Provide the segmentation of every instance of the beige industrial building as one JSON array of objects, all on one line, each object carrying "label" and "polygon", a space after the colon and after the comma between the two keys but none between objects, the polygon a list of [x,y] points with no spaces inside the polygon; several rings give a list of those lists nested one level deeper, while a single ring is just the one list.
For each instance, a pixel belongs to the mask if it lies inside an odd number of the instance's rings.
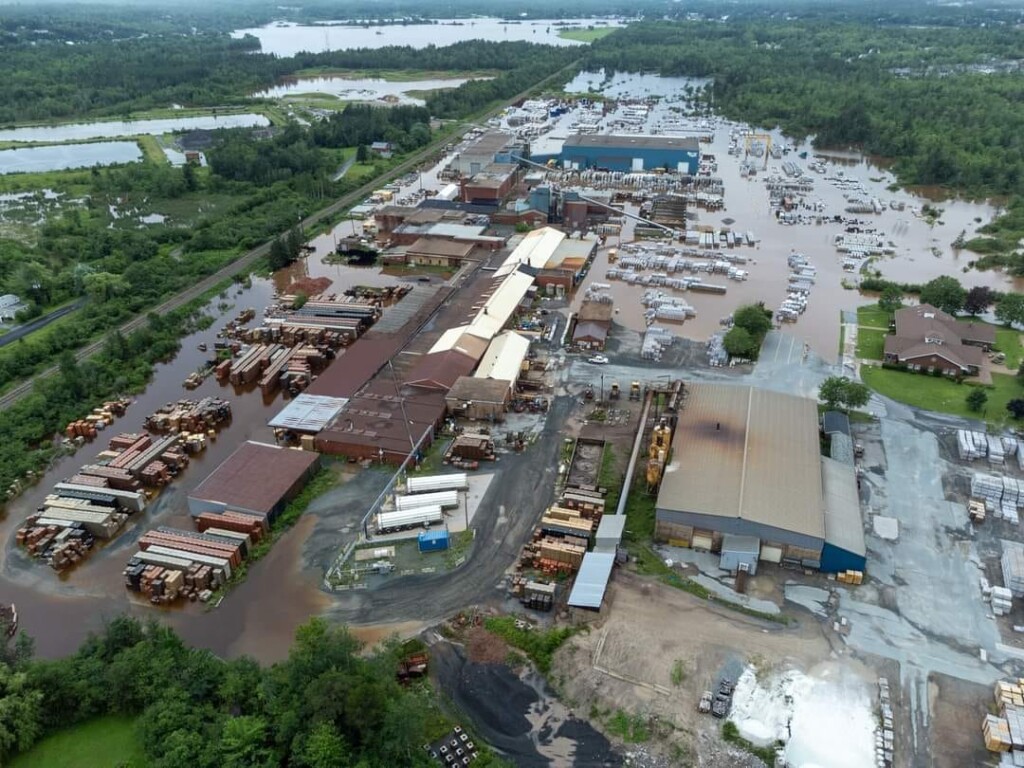
[{"label": "beige industrial building", "polygon": [[751,387],[697,383],[688,385],[685,403],[678,415],[670,462],[666,467],[656,506],[656,538],[671,545],[721,552],[724,538],[753,537],[760,543],[753,556],[762,561],[833,571],[863,569],[866,555],[854,467],[832,462],[820,454],[816,401]]}]

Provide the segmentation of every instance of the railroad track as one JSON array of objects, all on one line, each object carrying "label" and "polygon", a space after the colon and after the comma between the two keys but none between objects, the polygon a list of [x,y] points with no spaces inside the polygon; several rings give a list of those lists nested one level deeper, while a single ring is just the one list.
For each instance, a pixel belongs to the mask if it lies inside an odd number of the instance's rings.
[{"label": "railroad track", "polygon": [[[310,227],[340,211],[350,208],[382,185],[389,183],[413,169],[443,148],[451,138],[447,136],[435,141],[381,176],[375,177],[357,189],[344,195],[332,203],[302,220],[300,224],[302,228]],[[196,299],[222,282],[250,269],[256,261],[269,253],[271,242],[268,241],[250,250],[229,264],[154,308],[151,312],[161,315],[169,313]],[[14,386],[0,397],[0,410],[7,409],[31,393],[35,382],[54,376],[59,370],[59,365],[53,365]],[[485,121],[495,115],[507,106],[528,97],[534,89],[541,87],[572,68],[578,66],[579,62],[574,62],[544,80],[535,84],[490,110],[478,119]],[[90,343],[75,353],[75,359],[80,362],[100,351],[105,341],[105,337]],[[116,330],[125,335],[142,327],[147,321],[148,312],[126,322]],[[466,121],[463,127],[473,124]]]}]

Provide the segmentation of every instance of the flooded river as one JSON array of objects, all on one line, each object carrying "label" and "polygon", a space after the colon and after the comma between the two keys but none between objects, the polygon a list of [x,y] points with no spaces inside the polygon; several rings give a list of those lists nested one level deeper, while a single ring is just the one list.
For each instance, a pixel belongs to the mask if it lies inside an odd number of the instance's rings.
[{"label": "flooded river", "polygon": [[287,57],[303,52],[317,52],[361,48],[379,48],[387,46],[407,46],[422,48],[430,45],[445,46],[466,40],[511,41],[526,41],[541,44],[562,46],[579,45],[583,43],[558,37],[559,30],[584,27],[591,23],[606,26],[620,26],[619,22],[612,20],[582,21],[537,20],[510,22],[495,18],[476,18],[472,19],[444,19],[431,23],[395,25],[357,26],[341,22],[307,25],[279,22],[256,28],[235,30],[231,35],[237,39],[249,34],[260,39],[262,52]]},{"label": "flooded river", "polygon": [[287,78],[277,86],[254,94],[254,98],[284,98],[312,93],[333,95],[342,100],[353,101],[373,101],[391,97],[401,104],[424,105],[424,99],[408,95],[412,92],[423,92],[458,87],[468,81],[468,78],[454,79],[434,79],[396,82],[377,78],[352,79],[332,76]]},{"label": "flooded river", "polygon": [[[82,141],[103,138],[155,135],[182,131],[250,127],[264,127],[269,125],[269,120],[263,115],[248,113],[243,114],[186,116],[158,119],[148,119],[128,121],[103,121],[45,126],[28,126],[16,128],[0,129],[0,142],[59,142]],[[80,145],[84,147],[97,145]]]},{"label": "flooded river", "polygon": [[[720,320],[742,304],[761,300],[772,310],[786,297],[788,281],[787,256],[793,251],[805,254],[818,271],[806,312],[788,330],[809,343],[824,358],[835,361],[838,352],[840,311],[876,300],[843,287],[844,279],[852,285],[857,275],[842,270],[842,258],[833,246],[833,237],[843,231],[843,225],[834,223],[785,225],[778,222],[771,211],[764,176],[781,171],[782,161],[796,162],[815,182],[814,190],[805,197],[807,203],[821,203],[826,214],[860,219],[865,227],[874,228],[895,244],[895,254],[878,258],[872,265],[885,278],[901,282],[924,283],[940,275],[953,275],[969,288],[980,284],[1000,290],[1024,290],[1024,280],[1011,278],[999,272],[979,272],[966,267],[976,255],[955,250],[951,244],[964,229],[968,235],[995,217],[998,211],[991,203],[960,200],[937,201],[908,191],[888,191],[896,178],[877,163],[855,152],[817,152],[805,141],[780,159],[757,160],[757,176],[744,179],[739,172],[743,157],[728,154],[731,125],[716,120],[713,144],[701,144],[701,152],[714,154],[718,164],[716,175],[724,179],[724,211],[699,211],[697,223],[753,233],[761,240],[756,247],[740,246],[732,251],[751,260],[741,267],[751,274],[746,282],[729,281],[724,275],[709,276],[706,281],[728,286],[726,296],[664,290],[685,298],[699,313],[684,324],[658,321],[679,335],[702,341],[721,328]],[[692,80],[616,74],[610,88],[619,93],[663,96],[648,118],[649,130],[671,117],[669,111]],[[605,279],[608,249],[601,251],[585,282],[609,282],[616,301],[616,321],[637,331],[645,328],[640,298],[646,288]],[[843,212],[847,203],[840,188],[826,179],[839,175],[860,181],[872,197],[903,204],[902,212],[887,205],[881,214],[852,214]],[[584,90],[605,81],[603,73],[587,73],[573,81]],[[943,211],[934,225],[919,213],[926,203]],[[632,239],[632,224],[627,224],[620,238],[609,238],[607,245],[612,248]],[[816,155],[827,162],[823,175],[805,170]],[[777,131],[769,134],[781,146],[791,146]],[[807,151],[807,160],[799,159],[799,153]],[[638,82],[630,88],[630,77]]]}]

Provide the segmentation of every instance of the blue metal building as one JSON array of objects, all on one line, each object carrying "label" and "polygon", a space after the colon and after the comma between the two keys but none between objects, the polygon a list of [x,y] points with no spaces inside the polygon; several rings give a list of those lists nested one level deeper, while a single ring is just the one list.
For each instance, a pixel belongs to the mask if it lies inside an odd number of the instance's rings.
[{"label": "blue metal building", "polygon": [[697,138],[687,137],[645,136],[631,135],[583,135],[577,134],[567,138],[562,148],[561,159],[563,167],[583,169],[591,168],[625,172],[638,172],[659,169],[696,175],[699,163],[699,144]]}]

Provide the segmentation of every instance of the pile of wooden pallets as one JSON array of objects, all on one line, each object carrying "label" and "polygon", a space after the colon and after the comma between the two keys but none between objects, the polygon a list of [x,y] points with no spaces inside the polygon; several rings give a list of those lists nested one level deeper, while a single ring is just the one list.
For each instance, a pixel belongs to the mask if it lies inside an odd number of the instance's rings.
[{"label": "pile of wooden pallets", "polygon": [[218,427],[231,418],[231,404],[226,400],[214,397],[207,397],[197,401],[185,399],[166,405],[147,417],[145,427],[152,432],[207,432]]},{"label": "pile of wooden pallets", "polygon": [[998,681],[995,685],[994,696],[999,715],[986,715],[982,723],[982,731],[987,749],[993,752],[1014,752],[1013,759],[1007,764],[1014,765],[1024,763],[1024,679]]},{"label": "pile of wooden pallets", "polygon": [[862,585],[864,573],[858,570],[847,570],[837,573],[836,578],[840,583],[852,585]]},{"label": "pile of wooden pallets", "polygon": [[[249,555],[256,540],[263,535],[263,528],[255,519],[248,521],[218,520],[222,527],[208,526],[201,532],[175,529],[161,526],[144,534],[139,540],[140,551],[131,558],[124,571],[126,587],[142,594],[154,604],[168,604],[180,598],[207,600],[211,591],[225,583]],[[227,527],[229,524],[239,528],[244,523],[259,533],[255,535]]]},{"label": "pile of wooden pallets", "polygon": [[979,524],[985,521],[986,511],[984,502],[978,499],[973,499],[973,498],[968,501],[968,513],[970,521],[975,524]]}]

